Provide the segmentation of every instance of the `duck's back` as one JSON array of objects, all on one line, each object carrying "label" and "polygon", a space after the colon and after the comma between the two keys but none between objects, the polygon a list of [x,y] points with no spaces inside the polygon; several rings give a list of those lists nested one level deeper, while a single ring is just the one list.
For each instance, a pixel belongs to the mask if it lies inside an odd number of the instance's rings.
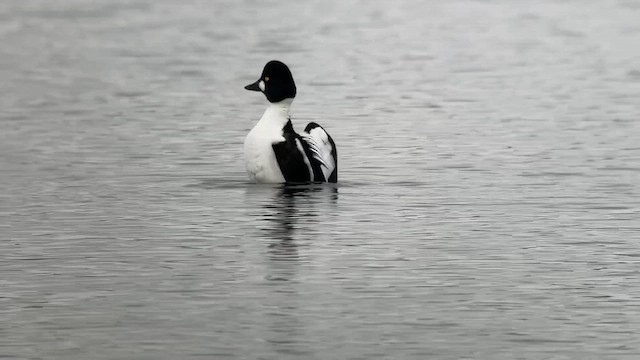
[{"label": "duck's back", "polygon": [[314,175],[313,181],[320,182],[325,182],[336,183],[338,176],[338,164],[337,149],[334,141],[324,128],[314,122],[310,122],[306,127],[301,136],[306,146],[305,147]]},{"label": "duck's back", "polygon": [[315,123],[310,123],[301,134],[295,132],[290,121],[280,130],[266,126],[262,119],[249,133],[245,139],[244,147],[246,166],[250,179],[259,183],[272,183],[337,182],[337,151],[334,141],[322,127]]}]

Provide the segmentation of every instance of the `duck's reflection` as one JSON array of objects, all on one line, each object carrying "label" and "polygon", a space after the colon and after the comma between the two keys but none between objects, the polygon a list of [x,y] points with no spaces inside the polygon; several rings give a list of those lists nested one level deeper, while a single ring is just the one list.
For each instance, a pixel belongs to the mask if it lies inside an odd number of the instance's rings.
[{"label": "duck's reflection", "polygon": [[295,192],[290,191],[288,187],[283,187],[275,189],[272,203],[264,207],[270,211],[265,212],[264,219],[271,225],[264,229],[268,232],[269,238],[273,240],[269,245],[269,252],[271,260],[279,260],[294,259],[298,257],[298,253],[294,238],[295,226],[298,219],[298,214],[299,210],[296,205]]},{"label": "duck's reflection", "polygon": [[264,306],[270,310],[266,313],[268,321],[268,329],[265,341],[279,354],[295,354],[304,358],[308,351],[305,344],[307,328],[302,312],[305,306],[300,306],[312,285],[299,278],[298,274],[303,264],[309,261],[299,250],[301,246],[313,246],[314,233],[320,224],[328,219],[323,215],[335,213],[330,208],[335,207],[338,192],[336,187],[315,185],[311,186],[285,186],[274,188],[269,205],[264,206],[263,219],[267,225],[262,229],[269,239],[267,252],[266,273],[265,279],[269,295],[264,298]]},{"label": "duck's reflection", "polygon": [[272,198],[273,202],[263,207],[267,210],[262,218],[271,225],[264,229],[272,241],[269,245],[269,258],[273,261],[291,261],[299,258],[297,241],[295,237],[302,237],[305,230],[309,230],[310,226],[318,222],[318,213],[323,206],[335,204],[338,192],[336,186],[329,186],[324,185],[309,185],[299,186],[287,185],[275,188]]}]

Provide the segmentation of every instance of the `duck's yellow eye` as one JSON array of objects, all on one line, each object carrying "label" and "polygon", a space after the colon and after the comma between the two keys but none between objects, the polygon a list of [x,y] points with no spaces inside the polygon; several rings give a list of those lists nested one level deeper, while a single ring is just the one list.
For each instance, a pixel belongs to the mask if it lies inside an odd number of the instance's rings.
[{"label": "duck's yellow eye", "polygon": [[265,77],[265,81],[269,81],[269,77]]}]

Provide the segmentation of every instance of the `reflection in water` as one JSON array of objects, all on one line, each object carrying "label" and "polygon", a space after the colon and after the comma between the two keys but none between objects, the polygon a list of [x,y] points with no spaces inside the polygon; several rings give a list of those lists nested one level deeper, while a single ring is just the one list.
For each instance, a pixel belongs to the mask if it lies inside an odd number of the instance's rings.
[{"label": "reflection in water", "polygon": [[271,211],[265,214],[265,220],[271,223],[266,230],[271,238],[276,240],[269,245],[271,258],[273,260],[283,260],[297,258],[298,254],[293,237],[297,220],[297,215],[299,211],[296,205],[295,193],[289,191],[287,187],[277,189],[273,198],[273,203],[264,206]]},{"label": "reflection in water", "polygon": [[263,208],[271,210],[264,214],[264,219],[271,224],[265,229],[274,242],[269,245],[269,249],[270,259],[274,261],[290,260],[298,257],[297,246],[294,239],[295,237],[296,225],[300,219],[303,221],[310,221],[317,216],[318,207],[327,203],[331,204],[335,204],[338,192],[336,186],[324,185],[284,186],[276,188],[272,202]]},{"label": "reflection in water", "polygon": [[268,246],[267,259],[267,274],[265,279],[270,286],[270,296],[265,299],[265,305],[269,309],[266,314],[269,329],[265,333],[269,335],[265,340],[277,354],[301,356],[310,355],[309,350],[305,344],[307,324],[301,319],[299,303],[305,301],[300,299],[301,292],[300,287],[301,282],[295,281],[301,264],[305,263],[305,258],[299,254],[296,236],[299,230],[303,236],[306,222],[317,221],[319,211],[326,211],[322,206],[328,202],[330,206],[334,206],[337,199],[337,187],[330,186],[311,185],[313,186],[286,186],[275,188],[271,202],[263,207],[267,210],[262,217],[270,225],[263,229],[272,241]]}]

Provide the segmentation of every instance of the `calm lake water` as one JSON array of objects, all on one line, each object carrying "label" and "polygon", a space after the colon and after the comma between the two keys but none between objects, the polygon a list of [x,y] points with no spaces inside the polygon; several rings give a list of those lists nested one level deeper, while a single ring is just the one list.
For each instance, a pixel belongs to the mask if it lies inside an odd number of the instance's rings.
[{"label": "calm lake water", "polygon": [[[380,1],[350,0],[292,2],[131,0],[27,0],[0,2],[0,359],[640,359],[640,2],[632,0],[568,1]],[[272,58],[289,63],[299,88],[292,115],[297,130],[314,120],[326,127],[338,145],[341,172],[339,185],[288,188],[250,184],[244,170],[242,142],[267,105],[263,96],[243,90]]]}]

